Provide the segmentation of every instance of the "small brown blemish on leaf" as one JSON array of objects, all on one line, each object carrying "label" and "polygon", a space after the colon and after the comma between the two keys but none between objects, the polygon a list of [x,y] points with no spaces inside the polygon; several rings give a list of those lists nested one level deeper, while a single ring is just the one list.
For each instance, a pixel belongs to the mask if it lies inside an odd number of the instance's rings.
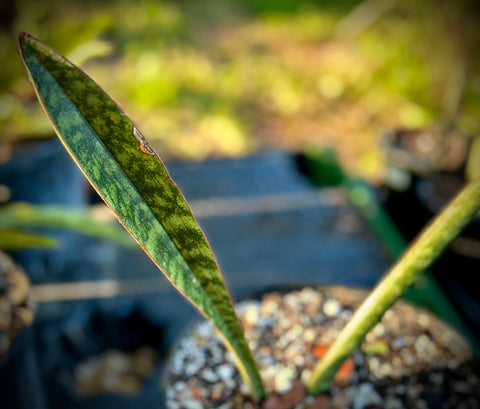
[{"label": "small brown blemish on leaf", "polygon": [[142,152],[146,154],[153,155],[155,154],[154,150],[152,149],[145,138],[135,126],[133,126],[133,133],[135,137],[139,143],[139,147]]}]

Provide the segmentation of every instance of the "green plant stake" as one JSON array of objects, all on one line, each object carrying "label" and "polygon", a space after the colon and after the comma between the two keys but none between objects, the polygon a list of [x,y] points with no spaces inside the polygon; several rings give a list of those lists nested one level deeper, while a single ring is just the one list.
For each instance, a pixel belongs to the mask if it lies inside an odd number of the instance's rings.
[{"label": "green plant stake", "polygon": [[264,398],[265,392],[256,366],[236,316],[222,277],[207,241],[196,222],[184,198],[172,180],[159,158],[138,129],[104,91],[82,71],[56,52],[28,34],[22,32],[19,37],[20,52],[38,97],[63,144],[92,185],[128,231],[179,291],[204,315],[214,323],[236,360],[240,373],[250,387],[254,399],[259,402]]}]

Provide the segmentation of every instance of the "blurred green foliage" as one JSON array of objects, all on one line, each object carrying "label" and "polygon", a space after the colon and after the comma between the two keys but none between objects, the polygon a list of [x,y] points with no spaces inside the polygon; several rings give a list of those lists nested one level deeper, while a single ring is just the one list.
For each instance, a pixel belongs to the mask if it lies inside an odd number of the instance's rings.
[{"label": "blurred green foliage", "polygon": [[[137,249],[137,244],[120,225],[100,220],[88,211],[55,205],[36,205],[20,202],[16,202],[0,206],[0,248],[7,251],[31,247],[49,247],[58,246],[58,242],[49,236],[49,233],[41,230],[47,228],[53,228],[73,231],[91,237],[108,241],[126,247]],[[41,236],[34,231],[40,229]]]},{"label": "blurred green foliage", "polygon": [[15,38],[19,31],[27,31],[48,43],[80,65],[113,96],[161,151],[163,157],[171,156],[200,159],[211,156],[240,156],[264,146],[300,150],[316,142],[333,146],[347,170],[365,177],[376,176],[383,165],[377,139],[382,130],[402,127],[416,128],[434,124],[456,127],[473,137],[479,133],[480,102],[479,30],[475,1],[355,0],[246,0],[242,2],[231,0],[154,0],[97,2],[88,0],[74,2],[22,0],[14,2],[15,8],[0,34],[0,51],[3,63],[0,69],[0,136],[4,139],[48,134],[50,129],[33,98],[17,53]]}]

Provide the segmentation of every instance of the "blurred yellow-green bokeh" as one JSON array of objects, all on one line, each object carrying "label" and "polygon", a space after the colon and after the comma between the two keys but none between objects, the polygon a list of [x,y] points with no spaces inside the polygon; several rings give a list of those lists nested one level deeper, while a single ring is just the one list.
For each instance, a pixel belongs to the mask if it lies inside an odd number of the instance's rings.
[{"label": "blurred yellow-green bokeh", "polygon": [[414,129],[429,126],[454,127],[473,138],[479,133],[480,101],[479,31],[476,1],[390,0],[244,0],[181,0],[101,1],[24,0],[3,2],[0,11],[2,27],[0,34],[0,138],[4,141],[20,138],[42,137],[51,134],[51,128],[35,99],[18,55],[16,37],[20,31],[26,31],[55,48],[87,71],[119,104],[153,143],[161,156],[202,160],[209,157],[237,157],[265,148],[282,148],[296,152],[319,143],[334,147],[347,171],[374,180],[382,173],[382,155],[378,148],[379,136],[386,130],[402,128]]}]

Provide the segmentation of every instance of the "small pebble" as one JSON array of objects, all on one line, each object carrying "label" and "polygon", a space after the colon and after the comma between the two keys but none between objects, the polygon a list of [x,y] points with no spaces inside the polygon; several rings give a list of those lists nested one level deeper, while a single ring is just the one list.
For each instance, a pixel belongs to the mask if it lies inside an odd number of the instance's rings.
[{"label": "small pebble", "polygon": [[200,337],[210,337],[213,331],[213,325],[208,321],[204,321],[206,322],[202,322],[196,329],[197,332]]},{"label": "small pebble", "polygon": [[393,345],[394,349],[401,349],[405,347],[407,345],[406,342],[405,338],[401,337],[396,337],[392,342],[392,347]]},{"label": "small pebble", "polygon": [[218,377],[216,373],[211,369],[210,368],[206,368],[200,373],[200,377],[206,381],[212,383],[216,382],[218,381]]},{"label": "small pebble", "polygon": [[453,389],[454,387],[455,392],[461,394],[465,394],[469,392],[471,388],[470,389],[470,385],[467,382],[463,381],[459,381],[455,383]]},{"label": "small pebble", "polygon": [[411,367],[415,364],[416,360],[412,353],[406,349],[402,349],[401,351],[400,349],[400,355],[402,359],[404,364],[407,368]]},{"label": "small pebble", "polygon": [[376,357],[373,356],[368,358],[367,363],[369,369],[372,373],[376,374],[376,373],[379,368],[381,363],[379,359]]},{"label": "small pebble", "polygon": [[387,362],[381,364],[377,372],[379,378],[383,378],[391,376],[393,372],[393,369],[391,364]]},{"label": "small pebble", "polygon": [[250,305],[250,306],[246,308],[244,315],[245,322],[249,325],[253,326],[257,324],[259,317],[259,311],[258,307],[254,305]]},{"label": "small pebble", "polygon": [[407,389],[406,385],[403,384],[399,384],[394,387],[395,389],[396,394],[401,395],[405,395],[407,391]]},{"label": "small pebble", "polygon": [[381,322],[377,324],[376,324],[372,331],[376,337],[380,337],[384,336],[385,332],[385,325]]},{"label": "small pebble", "polygon": [[402,365],[402,361],[400,357],[396,356],[394,356],[391,361],[392,365],[396,368],[400,367]]},{"label": "small pebble", "polygon": [[186,389],[187,384],[183,381],[179,381],[174,384],[174,389],[177,391],[181,391],[185,389]]},{"label": "small pebble", "polygon": [[203,353],[203,351],[198,351],[200,352],[195,355],[197,356],[192,357],[192,361],[185,363],[184,366],[185,374],[188,376],[192,376],[198,372],[200,368],[202,368],[205,364],[205,357]]},{"label": "small pebble", "polygon": [[291,388],[292,384],[292,379],[296,376],[295,371],[288,367],[286,367],[279,370],[275,376],[274,384],[275,386],[275,390],[278,392],[285,392],[289,390]]},{"label": "small pebble", "polygon": [[289,342],[290,342],[300,337],[302,330],[303,330],[301,326],[294,326],[294,327],[287,331],[284,336],[286,341]]},{"label": "small pebble", "polygon": [[307,384],[310,379],[311,375],[312,375],[312,371],[309,369],[304,369],[301,374],[301,380],[303,384]]},{"label": "small pebble", "polygon": [[314,341],[316,336],[316,332],[312,328],[308,328],[304,330],[303,334],[303,338],[306,343],[310,343]]},{"label": "small pebble", "polygon": [[358,388],[355,396],[354,405],[354,409],[364,409],[371,405],[382,405],[383,401],[379,394],[375,390],[371,383],[362,383]]},{"label": "small pebble", "polygon": [[337,300],[333,299],[329,299],[324,302],[323,310],[324,314],[330,317],[334,317],[338,315],[341,309],[340,303]]},{"label": "small pebble", "polygon": [[424,335],[420,335],[416,340],[414,345],[419,357],[426,362],[432,362],[436,354],[436,349],[435,345],[428,336]]},{"label": "small pebble", "polygon": [[204,409],[202,403],[194,400],[190,400],[184,402],[185,409]]},{"label": "small pebble", "polygon": [[224,385],[221,383],[217,383],[213,385],[212,384],[211,395],[212,399],[217,400],[218,400],[222,397],[224,390]]},{"label": "small pebble", "polygon": [[416,399],[419,397],[420,393],[419,387],[420,385],[416,384],[418,385],[409,385],[406,389],[406,395],[411,399]]},{"label": "small pebble", "polygon": [[429,375],[429,380],[433,383],[439,385],[440,385],[443,383],[444,379],[444,375],[440,373],[435,372],[431,372]]},{"label": "small pebble", "polygon": [[345,322],[349,321],[353,314],[353,312],[349,310],[344,310],[340,312],[339,318]]},{"label": "small pebble", "polygon": [[218,366],[217,371],[216,371],[218,375],[223,381],[231,379],[233,376],[235,371],[233,367],[227,364],[223,364],[223,365]]},{"label": "small pebble", "polygon": [[312,288],[310,287],[304,287],[298,294],[299,299],[302,303],[306,304],[310,304],[315,300],[321,301],[321,297],[319,293]]},{"label": "small pebble", "polygon": [[405,409],[401,400],[395,397],[390,396],[385,399],[385,409]]},{"label": "small pebble", "polygon": [[421,326],[425,327],[429,327],[428,326],[430,322],[430,321],[429,317],[425,314],[420,314],[418,317],[418,322]]},{"label": "small pebble", "polygon": [[429,409],[428,404],[422,399],[418,399],[416,402],[415,409]]}]

